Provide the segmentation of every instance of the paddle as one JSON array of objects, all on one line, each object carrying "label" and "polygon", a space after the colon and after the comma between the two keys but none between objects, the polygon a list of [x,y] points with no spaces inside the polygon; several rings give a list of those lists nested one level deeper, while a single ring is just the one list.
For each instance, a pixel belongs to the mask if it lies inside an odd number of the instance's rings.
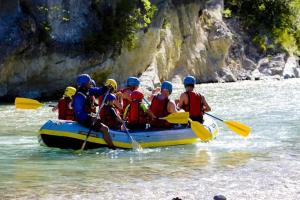
[{"label": "paddle", "polygon": [[125,121],[123,121],[123,125],[126,131],[126,133],[131,140],[132,146],[132,148],[137,150],[138,151],[142,151],[143,149],[139,143],[135,140],[129,132],[125,124]]},{"label": "paddle", "polygon": [[[177,113],[173,113],[163,118],[159,118],[162,119],[166,120],[170,123],[179,124],[186,124],[189,122],[190,122],[192,131],[194,132],[197,137],[198,137],[203,141],[207,141],[211,140],[213,136],[212,135],[209,131],[209,130],[204,127],[200,122],[194,121],[189,118],[189,112],[175,112]],[[149,105],[150,105],[149,101],[145,98],[144,97],[144,101]]]},{"label": "paddle", "polygon": [[194,121],[189,118],[189,112],[175,112],[177,113],[173,113],[163,118],[159,118],[162,119],[166,120],[170,123],[173,123],[178,124],[176,123],[182,124],[186,124],[189,122],[190,122],[192,131],[194,132],[196,136],[197,136],[203,141],[208,141],[212,139],[213,139],[213,137],[209,130],[204,127],[200,122]]},{"label": "paddle", "polygon": [[178,124],[187,124],[189,120],[189,112],[174,112],[176,113],[172,113],[165,117],[159,119],[162,119],[168,121],[169,123]]},{"label": "paddle", "polygon": [[143,99],[146,103],[149,107],[151,105],[149,101],[144,97]]},{"label": "paddle", "polygon": [[191,128],[196,135],[203,141],[205,141],[205,142],[213,139],[213,137],[211,133],[210,134],[209,130],[204,127],[200,122],[196,121],[194,121],[189,118],[188,120],[189,120],[191,127]]},{"label": "paddle", "polygon": [[213,137],[211,133],[199,122],[191,120],[189,117],[189,112],[178,112],[170,114],[166,117],[162,118],[159,119],[163,119],[166,120],[170,123],[188,124],[186,123],[190,122],[191,126],[191,128],[196,135],[203,141],[208,141],[212,139],[213,139]]},{"label": "paddle", "polygon": [[219,118],[210,114],[206,113],[205,114],[214,118],[222,122],[230,129],[234,132],[241,136],[246,137],[250,134],[251,129],[252,128],[248,126],[239,122],[231,120],[226,120],[226,121]]},{"label": "paddle", "polygon": [[43,106],[56,107],[53,105],[43,104],[36,100],[27,98],[17,97],[15,100],[15,104],[16,108],[21,109],[36,109]]},{"label": "paddle", "polygon": [[92,125],[91,125],[84,141],[81,147],[81,149],[76,151],[76,152],[81,153],[84,149],[86,145],[87,141],[88,138],[91,132],[94,125],[95,124],[100,112],[104,105],[104,103],[109,93],[109,90],[108,90],[105,95],[99,109],[96,114],[96,116],[97,117],[93,118]]}]

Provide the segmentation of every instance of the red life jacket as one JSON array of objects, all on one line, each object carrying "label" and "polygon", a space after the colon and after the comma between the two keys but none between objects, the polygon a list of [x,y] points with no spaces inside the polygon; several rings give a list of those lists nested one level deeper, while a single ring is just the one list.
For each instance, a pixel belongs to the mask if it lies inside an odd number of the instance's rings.
[{"label": "red life jacket", "polygon": [[[157,118],[165,117],[170,114],[167,110],[167,107],[170,100],[168,99],[170,98],[160,99],[158,97],[158,95],[154,96],[149,109]],[[171,126],[172,125],[165,120],[155,119],[153,119],[150,123],[151,127],[160,128],[170,128]]]},{"label": "red life jacket", "polygon": [[187,94],[188,98],[188,104],[184,104],[182,108],[187,112],[191,113],[190,114],[190,118],[193,120],[200,121],[202,124],[203,120],[204,108],[202,97],[200,94],[193,91],[188,91],[190,92],[184,92]]},{"label": "red life jacket", "polygon": [[[122,114],[124,112],[126,108],[130,103],[131,101],[127,99],[123,98],[123,109]],[[122,94],[125,93],[130,93],[133,91],[129,88],[126,88],[121,90]]]},{"label": "red life jacket", "polygon": [[109,128],[118,129],[120,128],[120,124],[114,116],[111,115],[113,114],[109,111],[112,109],[115,110],[116,113],[119,114],[117,109],[108,105],[104,105],[100,112],[100,116],[101,122],[109,127]]},{"label": "red life jacket", "polygon": [[73,109],[70,109],[71,104],[72,100],[68,97],[63,97],[65,98],[61,98],[58,103],[58,119],[65,120],[70,120],[74,121],[74,113]]},{"label": "red life jacket", "polygon": [[141,107],[141,101],[131,101],[127,112],[127,116],[128,124],[133,125],[146,125],[147,121],[147,115],[143,110]]}]

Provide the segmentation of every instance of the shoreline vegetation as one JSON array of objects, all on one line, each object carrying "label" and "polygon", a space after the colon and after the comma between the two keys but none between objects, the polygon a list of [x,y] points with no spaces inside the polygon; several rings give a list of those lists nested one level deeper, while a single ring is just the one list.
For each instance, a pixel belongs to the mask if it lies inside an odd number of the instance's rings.
[{"label": "shoreline vegetation", "polygon": [[245,0],[241,1],[237,0],[224,0],[224,4],[225,8],[223,13],[225,18],[237,17],[242,25],[244,31],[250,35],[252,41],[261,52],[265,56],[274,54],[276,52],[285,52],[290,55],[300,55],[300,23],[299,19],[300,11],[300,2],[297,0],[250,0],[252,1]]},{"label": "shoreline vegetation", "polygon": [[171,80],[177,77],[181,78],[189,74],[195,76],[198,83],[233,82],[245,80],[300,78],[299,54],[300,38],[300,3],[296,0],[271,0],[239,1],[235,0],[213,1],[182,1],[116,0],[109,1],[91,0],[67,1],[60,2],[24,1],[13,0],[9,3],[4,3],[0,10],[0,15],[4,20],[0,24],[0,101],[12,102],[18,96],[47,100],[58,99],[65,87],[72,85],[77,74],[84,73],[90,74],[99,85],[108,77],[114,78],[122,85],[129,76],[138,76],[141,80],[141,86],[149,90],[156,87],[164,80]]}]

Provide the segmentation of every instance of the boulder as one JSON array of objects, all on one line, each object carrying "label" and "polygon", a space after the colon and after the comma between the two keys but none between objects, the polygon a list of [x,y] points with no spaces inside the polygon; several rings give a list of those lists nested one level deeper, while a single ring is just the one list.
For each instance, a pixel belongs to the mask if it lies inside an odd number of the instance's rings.
[{"label": "boulder", "polygon": [[300,69],[299,65],[299,61],[297,57],[293,56],[292,56],[288,58],[286,63],[284,67],[283,74],[284,79],[293,78],[299,78],[299,75],[298,70]]},{"label": "boulder", "polygon": [[282,76],[283,70],[285,66],[285,54],[279,54],[270,58],[264,58],[260,60],[258,64],[258,68],[259,72],[266,76],[273,76],[278,75]]},{"label": "boulder", "polygon": [[214,199],[212,200],[226,200],[227,198],[223,195],[218,195],[214,196]]},{"label": "boulder", "polygon": [[262,74],[258,71],[260,70],[256,69],[251,73],[252,78],[250,79],[255,80],[260,80],[262,76]]},{"label": "boulder", "polygon": [[250,59],[246,57],[245,56],[242,60],[242,66],[244,69],[252,71],[256,69],[257,67],[256,63]]}]

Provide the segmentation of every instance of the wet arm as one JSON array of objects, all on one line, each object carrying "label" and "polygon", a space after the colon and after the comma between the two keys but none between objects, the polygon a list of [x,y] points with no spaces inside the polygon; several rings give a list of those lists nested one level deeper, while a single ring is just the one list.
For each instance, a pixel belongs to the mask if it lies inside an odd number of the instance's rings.
[{"label": "wet arm", "polygon": [[185,102],[186,94],[184,93],[182,94],[181,95],[179,101],[177,105],[178,109],[181,109]]},{"label": "wet arm", "polygon": [[167,108],[169,113],[172,113],[177,112],[176,106],[174,101],[170,100],[168,104],[168,108]]},{"label": "wet arm", "polygon": [[99,96],[103,95],[107,92],[109,88],[106,86],[102,86],[104,87],[94,87],[89,89],[89,94],[95,96],[99,97]]}]

